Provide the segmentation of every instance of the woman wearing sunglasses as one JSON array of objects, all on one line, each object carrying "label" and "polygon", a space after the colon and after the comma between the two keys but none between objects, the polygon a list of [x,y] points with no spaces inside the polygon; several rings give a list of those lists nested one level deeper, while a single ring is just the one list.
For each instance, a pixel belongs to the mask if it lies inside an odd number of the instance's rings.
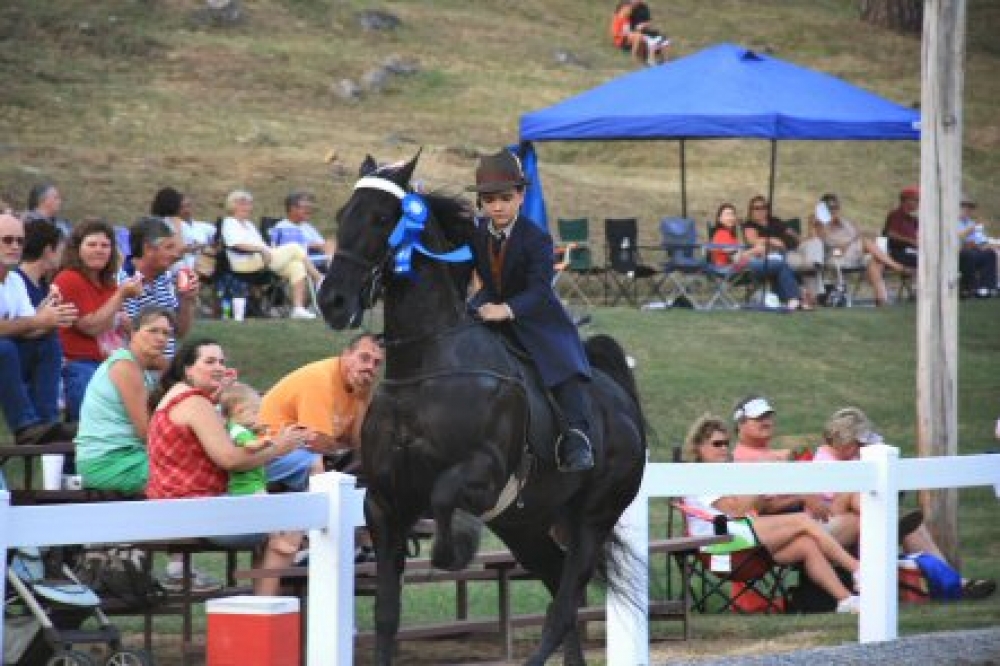
[{"label": "woman wearing sunglasses", "polygon": [[[801,564],[814,582],[836,599],[838,613],[859,613],[860,599],[857,594],[860,565],[820,524],[805,513],[758,515],[763,496],[732,496],[704,495],[686,497],[684,502],[689,531],[694,537],[715,534],[715,519],[723,515],[727,529],[738,549],[761,546],[780,564]],[[684,462],[730,463],[730,434],[726,423],[719,418],[706,413],[692,425],[684,444],[683,457]],[[841,581],[834,569],[834,564],[852,573],[855,590],[848,589]]]}]

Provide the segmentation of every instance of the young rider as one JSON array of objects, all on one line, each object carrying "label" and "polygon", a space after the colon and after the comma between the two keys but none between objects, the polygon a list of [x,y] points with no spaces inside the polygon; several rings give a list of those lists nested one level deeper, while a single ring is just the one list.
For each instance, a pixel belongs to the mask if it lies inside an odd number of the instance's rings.
[{"label": "young rider", "polygon": [[499,153],[481,158],[476,171],[476,184],[468,189],[476,193],[485,218],[476,231],[473,242],[476,270],[483,287],[471,298],[470,305],[483,321],[502,323],[531,356],[543,380],[562,410],[566,425],[557,446],[557,461],[560,470],[569,472],[586,471],[595,466],[590,438],[589,400],[584,387],[591,377],[590,367],[576,329],[553,290],[553,241],[548,233],[520,213],[527,182],[518,159],[509,150],[501,149]]}]

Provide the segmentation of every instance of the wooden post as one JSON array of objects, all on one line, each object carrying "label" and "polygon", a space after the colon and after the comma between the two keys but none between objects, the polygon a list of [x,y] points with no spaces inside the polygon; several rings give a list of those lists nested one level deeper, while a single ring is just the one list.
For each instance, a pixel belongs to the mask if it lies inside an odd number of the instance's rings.
[{"label": "wooden post", "polygon": [[[917,370],[918,452],[921,456],[957,455],[957,362],[958,242],[955,225],[959,211],[962,170],[962,105],[965,46],[965,0],[926,0],[922,53],[920,223],[919,235],[918,366]],[[953,564],[958,565],[957,491],[953,489],[921,492],[926,523],[943,553]]]}]

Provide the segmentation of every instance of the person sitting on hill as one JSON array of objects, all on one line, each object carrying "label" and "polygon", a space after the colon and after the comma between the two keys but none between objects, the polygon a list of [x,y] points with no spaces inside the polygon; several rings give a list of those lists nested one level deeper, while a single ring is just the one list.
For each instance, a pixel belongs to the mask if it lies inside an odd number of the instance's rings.
[{"label": "person sitting on hill", "polygon": [[[756,195],[749,200],[746,220],[743,227],[747,243],[753,246],[761,245],[768,261],[780,257],[796,273],[815,273],[814,281],[821,279],[820,270],[824,262],[823,245],[821,240],[811,235],[805,239],[792,227],[772,214],[770,204],[763,195]],[[815,285],[811,288],[802,289],[802,301],[803,309],[811,309],[815,304],[815,295],[821,288]]]},{"label": "person sitting on hill", "polygon": [[664,61],[670,42],[651,26],[648,6],[643,2],[623,0],[617,4],[612,17],[610,29],[613,44],[620,49],[631,53],[636,62],[652,66]]},{"label": "person sitting on hill", "polygon": [[[33,305],[25,281],[16,270],[21,258],[26,236],[23,223],[12,215],[0,214],[0,407],[8,429],[18,445],[32,445],[71,440],[76,429],[59,423],[58,393],[62,356],[60,344],[53,332],[73,324],[78,316],[75,305],[62,302],[58,290],[49,291],[37,305]],[[55,229],[48,223],[44,223],[51,230]]]},{"label": "person sitting on hill", "polygon": [[[836,411],[827,421],[823,433],[824,443],[815,454],[814,461],[842,461],[859,460],[861,447],[883,443],[882,439],[865,413],[857,407],[847,407]],[[922,513],[918,510],[903,515],[900,521],[900,539],[903,552],[907,554],[930,553],[943,561],[947,560],[922,521]],[[860,493],[840,493],[823,496],[831,508],[832,515],[849,515],[860,516]],[[980,599],[992,595],[996,589],[996,581],[991,579],[974,579],[962,578],[962,597],[970,599]]]},{"label": "person sitting on hill", "polygon": [[910,269],[915,269],[918,263],[919,253],[919,223],[917,215],[919,208],[919,188],[915,186],[909,186],[902,189],[900,193],[900,205],[888,214],[883,231],[888,241],[888,254],[898,263]]},{"label": "person sitting on hill", "polygon": [[975,200],[963,193],[961,201],[961,214],[958,221],[958,232],[961,245],[959,256],[959,268],[961,276],[961,295],[985,298],[996,295],[998,287],[998,264],[1000,260],[999,248],[991,246],[985,233],[983,225],[975,221],[972,216],[977,206]]},{"label": "person sitting on hill", "polygon": [[69,220],[59,217],[63,202],[60,192],[52,182],[43,182],[33,186],[29,192],[26,210],[22,220],[27,225],[40,220],[48,221],[56,226],[67,239],[72,234],[73,226]]},{"label": "person sitting on hill", "polygon": [[[685,497],[685,505],[707,515],[703,517],[691,516],[687,518],[690,533],[695,536],[714,535],[714,521],[711,516],[727,516],[727,530],[742,547],[763,546],[775,561],[781,564],[802,564],[811,579],[837,600],[837,613],[860,613],[860,598],[842,583],[834,569],[834,564],[849,571],[854,579],[854,587],[858,588],[860,563],[814,520],[804,513],[761,515],[765,498],[758,496],[708,496]],[[725,463],[730,461],[730,436],[724,420],[706,413],[692,425],[684,444],[683,458],[684,462]]]},{"label": "person sitting on hill", "polygon": [[842,269],[853,269],[865,267],[867,278],[874,292],[876,306],[888,305],[888,295],[883,274],[887,267],[902,273],[909,272],[908,268],[898,262],[881,250],[874,239],[862,233],[854,223],[841,216],[841,205],[835,193],[825,193],[820,200],[830,217],[826,220],[818,219],[816,215],[811,216],[810,221],[814,234],[823,244],[826,261],[828,265],[833,261],[840,261]]},{"label": "person sitting on hill", "polygon": [[315,206],[315,199],[311,193],[303,191],[294,191],[287,196],[284,203],[286,216],[272,227],[269,233],[272,245],[283,245],[287,243],[295,243],[301,246],[307,251],[310,260],[319,272],[325,273],[330,258],[333,254],[335,241],[326,239],[309,221]]},{"label": "person sitting on hill", "polygon": [[272,248],[265,242],[251,216],[253,208],[253,197],[246,191],[236,190],[227,195],[226,204],[229,215],[222,221],[221,234],[231,269],[237,273],[254,273],[266,268],[276,273],[286,280],[291,287],[292,313],[292,319],[315,319],[317,315],[306,307],[306,278],[312,279],[314,284],[318,283],[321,277],[308,258],[305,250],[295,243]]},{"label": "person sitting on hill", "polygon": [[761,241],[752,244],[744,243],[735,207],[730,203],[723,203],[718,209],[710,242],[715,245],[730,246],[725,249],[715,249],[710,251],[710,259],[716,267],[729,267],[733,270],[747,270],[758,276],[767,276],[774,279],[776,295],[792,310],[800,309],[802,302],[802,294],[793,272],[780,255],[774,255],[765,261],[765,244]]}]

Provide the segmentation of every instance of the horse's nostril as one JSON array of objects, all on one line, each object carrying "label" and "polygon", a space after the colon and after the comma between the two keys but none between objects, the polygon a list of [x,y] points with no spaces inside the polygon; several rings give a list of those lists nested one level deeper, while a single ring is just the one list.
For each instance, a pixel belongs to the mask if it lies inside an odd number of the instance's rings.
[{"label": "horse's nostril", "polygon": [[343,308],[345,300],[343,296],[337,293],[332,300],[332,304],[334,308]]}]

